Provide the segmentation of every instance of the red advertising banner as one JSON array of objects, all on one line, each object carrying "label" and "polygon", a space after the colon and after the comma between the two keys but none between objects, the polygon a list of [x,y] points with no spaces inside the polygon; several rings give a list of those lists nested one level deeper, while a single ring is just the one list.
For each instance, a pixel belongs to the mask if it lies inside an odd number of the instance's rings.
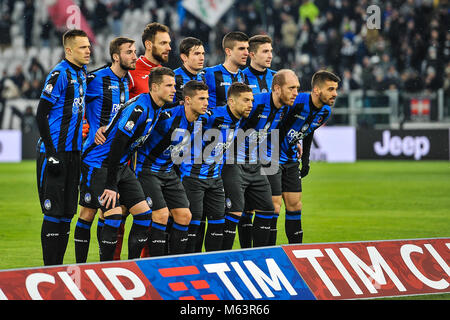
[{"label": "red advertising banner", "polygon": [[428,239],[337,243],[294,245],[282,246],[295,267],[314,295],[318,300],[331,299],[352,299],[437,293],[445,293],[450,292],[450,238],[439,238],[435,239]]},{"label": "red advertising banner", "polygon": [[102,264],[85,264],[7,271],[0,272],[0,300],[114,300],[152,300],[162,298],[134,262],[118,262]]}]

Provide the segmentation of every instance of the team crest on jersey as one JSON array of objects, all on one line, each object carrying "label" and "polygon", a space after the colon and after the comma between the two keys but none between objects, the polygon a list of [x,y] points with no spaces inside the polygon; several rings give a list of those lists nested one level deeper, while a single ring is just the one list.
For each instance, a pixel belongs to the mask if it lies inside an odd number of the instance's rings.
[{"label": "team crest on jersey", "polygon": [[84,93],[83,86],[80,85],[79,88],[79,95],[82,96],[83,96]]},{"label": "team crest on jersey", "polygon": [[124,103],[125,101],[125,94],[123,91],[120,95],[120,103]]},{"label": "team crest on jersey", "polygon": [[90,203],[91,201],[91,195],[90,193],[86,193],[84,199],[86,203]]},{"label": "team crest on jersey", "polygon": [[44,208],[48,211],[51,209],[52,205],[50,200],[48,199],[47,198],[44,202]]}]

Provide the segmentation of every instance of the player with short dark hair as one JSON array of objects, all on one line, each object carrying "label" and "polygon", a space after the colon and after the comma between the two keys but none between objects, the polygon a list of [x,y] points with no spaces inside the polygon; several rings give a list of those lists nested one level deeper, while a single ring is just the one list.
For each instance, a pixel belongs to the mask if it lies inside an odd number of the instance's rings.
[{"label": "player with short dark hair", "polygon": [[171,49],[170,42],[171,44],[170,32],[169,28],[162,24],[155,22],[147,24],[142,34],[142,41],[145,51],[144,55],[141,55],[138,59],[135,70],[131,70],[127,73],[130,79],[130,99],[142,93],[146,93],[149,91],[148,84],[148,75],[153,68],[160,66],[168,61]]},{"label": "player with short dark hair", "polygon": [[191,213],[189,209],[189,203],[180,179],[173,168],[174,163],[179,164],[183,157],[187,157],[190,146],[190,138],[194,127],[194,123],[200,115],[206,113],[208,100],[207,86],[202,82],[193,80],[186,83],[183,92],[185,97],[184,104],[163,110],[149,138],[142,148],[138,151],[136,169],[136,175],[142,186],[146,199],[152,209],[152,221],[149,248],[149,256],[159,256],[165,254],[166,230],[169,215],[173,216],[173,223],[170,231],[168,249],[168,254],[184,254],[187,241],[187,232],[191,217]]},{"label": "player with short dark hair", "polygon": [[104,212],[105,222],[102,230],[100,243],[101,251],[100,257],[101,261],[108,261],[113,259],[116,246],[118,229],[121,223],[123,209],[121,205],[125,206],[133,216],[133,223],[129,234],[128,245],[128,259],[138,258],[143,246],[148,239],[148,230],[151,220],[151,211],[147,203],[141,186],[132,170],[127,164],[134,152],[144,144],[152,131],[163,105],[172,101],[175,93],[174,87],[175,83],[173,71],[164,67],[156,67],[148,77],[150,92],[141,94],[130,100],[121,108],[113,119],[108,125],[105,132],[106,142],[100,145],[93,145],[85,151],[86,157],[92,153],[91,158],[93,162],[87,164],[92,166],[99,165],[107,168],[106,173],[106,181],[103,193],[100,197],[99,201]]},{"label": "player with short dark hair", "polygon": [[[302,243],[303,239],[303,233],[301,221],[302,209],[302,188],[301,181],[309,172],[309,161],[310,149],[313,138],[314,131],[324,124],[328,120],[331,115],[331,109],[338,95],[337,91],[340,78],[334,74],[324,70],[320,70],[315,73],[312,78],[312,91],[309,93],[300,93],[297,97],[293,105],[289,107],[280,127],[280,160],[279,158],[280,169],[277,175],[270,177],[272,179],[273,193],[281,195],[284,201],[286,210],[285,230],[289,243]],[[299,141],[302,141],[301,170],[299,168],[299,159],[297,155]]]},{"label": "player with short dark hair", "polygon": [[[126,101],[129,99],[128,82],[127,74],[128,70],[133,70],[136,66],[136,50],[133,39],[123,37],[116,37],[110,43],[110,53],[112,63],[110,67],[105,67],[88,74],[86,98],[86,118],[90,128],[88,136],[84,144],[84,150],[89,149],[93,145],[100,144],[105,141],[103,134],[106,127]],[[90,166],[85,163],[92,163],[92,153],[84,156],[81,166],[82,177],[80,184],[80,211],[74,234],[76,263],[82,263],[86,262],[89,246],[91,225],[97,211],[101,206],[98,200],[104,189],[106,168],[99,166]],[[97,231],[97,237],[99,238],[104,221],[102,212],[100,213]]]},{"label": "player with short dark hair", "polygon": [[224,63],[211,67],[205,68],[205,79],[209,89],[209,108],[212,109],[216,107],[225,105],[227,101],[227,91],[230,85],[234,82],[245,82],[245,77],[240,68],[246,65],[248,54],[248,42],[249,38],[245,33],[238,31],[234,31],[226,34],[222,41],[222,45],[225,55],[225,59]]},{"label": "player with short dark hair", "polygon": [[245,81],[252,89],[254,94],[263,92],[267,92],[271,89],[272,79],[276,72],[276,71],[270,69],[272,58],[272,40],[270,36],[266,35],[254,35],[249,40],[249,49],[250,65],[242,71],[246,77]]},{"label": "player with short dark hair", "polygon": [[177,92],[174,101],[175,103],[179,101],[183,100],[183,88],[186,83],[191,80],[195,80],[205,82],[204,74],[202,70],[204,67],[205,52],[204,47],[202,41],[196,38],[192,37],[188,37],[183,39],[180,43],[179,48],[180,59],[182,60],[182,66],[174,70],[176,82],[176,88]]},{"label": "player with short dark hair", "polygon": [[86,33],[78,29],[73,29],[64,33],[62,40],[66,58],[56,65],[48,75],[39,101],[36,118],[41,138],[38,142],[37,169],[37,182],[41,208],[44,215],[41,232],[41,241],[44,264],[49,265],[62,264],[68,241],[70,229],[70,222],[77,210],[78,190],[80,171],[80,155],[82,148],[82,120],[85,110],[86,76],[86,66],[90,60],[91,46]]},{"label": "player with short dark hair", "polygon": [[[191,141],[191,153],[189,161],[183,161],[180,166],[182,181],[187,196],[189,200],[192,217],[188,231],[188,239],[186,253],[199,252],[203,241],[203,234],[200,235],[200,226],[204,212],[208,222],[205,240],[205,251],[222,250],[225,200],[221,173],[226,153],[235,137],[241,118],[248,116],[252,107],[253,95],[251,90],[246,84],[235,82],[228,89],[228,101],[227,105],[208,110],[197,122]],[[198,147],[196,141],[200,141]]]}]

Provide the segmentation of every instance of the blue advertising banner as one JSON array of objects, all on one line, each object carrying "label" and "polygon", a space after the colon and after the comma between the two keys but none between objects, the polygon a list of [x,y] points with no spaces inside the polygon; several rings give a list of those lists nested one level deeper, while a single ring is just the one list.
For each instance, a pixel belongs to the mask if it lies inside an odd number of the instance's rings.
[{"label": "blue advertising banner", "polygon": [[281,300],[292,300],[296,299],[307,300],[315,300],[314,296],[297,272],[281,247],[250,249],[245,250],[174,256],[137,260],[136,263],[152,285],[158,288],[158,292],[163,299],[188,300]]}]

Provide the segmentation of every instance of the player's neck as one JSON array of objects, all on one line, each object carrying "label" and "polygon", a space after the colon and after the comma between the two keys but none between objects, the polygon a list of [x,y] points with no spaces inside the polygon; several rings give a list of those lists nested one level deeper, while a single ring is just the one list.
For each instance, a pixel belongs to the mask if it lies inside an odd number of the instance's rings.
[{"label": "player's neck", "polygon": [[228,71],[235,74],[236,73],[239,71],[239,66],[236,64],[232,62],[228,59],[227,58],[223,64],[224,68]]},{"label": "player's neck", "polygon": [[155,94],[153,94],[150,90],[149,95],[150,93],[151,98],[153,101],[158,107],[162,107],[166,102],[160,98]]},{"label": "player's neck", "polygon": [[111,70],[118,78],[122,78],[127,74],[127,70],[122,69],[120,65],[117,63],[113,63],[111,66]]},{"label": "player's neck", "polygon": [[318,96],[317,96],[312,93],[311,94],[311,100],[314,107],[318,109],[322,108],[324,105],[320,100]]},{"label": "player's neck", "polygon": [[193,122],[197,120],[199,116],[199,114],[194,112],[189,105],[185,105],[184,110],[185,108],[185,112],[186,118],[188,121],[189,122]]},{"label": "player's neck", "polygon": [[271,102],[272,102],[276,109],[280,109],[283,105],[282,100],[281,102],[280,96],[279,98],[276,94],[275,95],[273,91],[271,94]]},{"label": "player's neck", "polygon": [[250,63],[250,67],[254,70],[260,73],[265,73],[267,69],[266,67],[261,67],[263,66],[258,65],[252,61]]},{"label": "player's neck", "polygon": [[193,69],[186,64],[183,64],[183,68],[187,71],[192,75],[197,75],[199,71]]}]

